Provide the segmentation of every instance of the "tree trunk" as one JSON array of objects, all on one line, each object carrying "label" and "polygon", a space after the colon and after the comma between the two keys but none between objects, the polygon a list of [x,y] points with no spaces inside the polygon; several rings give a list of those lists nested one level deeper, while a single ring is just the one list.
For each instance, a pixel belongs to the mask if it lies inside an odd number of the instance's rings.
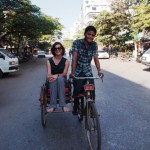
[{"label": "tree trunk", "polygon": [[134,48],[135,48],[133,52],[133,58],[135,61],[137,57],[137,53],[138,47],[137,46],[137,42],[134,43]]}]

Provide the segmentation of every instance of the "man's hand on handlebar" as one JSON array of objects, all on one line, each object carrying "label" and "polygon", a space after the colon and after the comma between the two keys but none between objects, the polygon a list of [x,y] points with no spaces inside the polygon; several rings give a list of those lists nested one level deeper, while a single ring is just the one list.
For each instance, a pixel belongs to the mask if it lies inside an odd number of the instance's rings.
[{"label": "man's hand on handlebar", "polygon": [[68,76],[71,78],[74,78],[75,77],[74,73],[72,73]]},{"label": "man's hand on handlebar", "polygon": [[100,71],[98,71],[98,76],[101,78],[105,77],[104,76],[104,74]]}]

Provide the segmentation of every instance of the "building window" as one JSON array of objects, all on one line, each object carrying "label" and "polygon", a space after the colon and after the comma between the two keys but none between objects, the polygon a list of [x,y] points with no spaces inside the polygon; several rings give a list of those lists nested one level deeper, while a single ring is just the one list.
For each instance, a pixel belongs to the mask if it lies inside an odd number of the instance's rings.
[{"label": "building window", "polygon": [[86,4],[88,4],[88,1],[85,1]]},{"label": "building window", "polygon": [[96,10],[96,7],[92,7],[92,10]]}]

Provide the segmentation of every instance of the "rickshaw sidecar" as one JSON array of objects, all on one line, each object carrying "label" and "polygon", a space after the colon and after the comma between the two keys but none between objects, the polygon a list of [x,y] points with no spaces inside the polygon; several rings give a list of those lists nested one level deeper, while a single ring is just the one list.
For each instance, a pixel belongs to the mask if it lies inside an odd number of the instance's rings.
[{"label": "rickshaw sidecar", "polygon": [[[49,87],[49,83],[50,82],[46,81],[41,88],[40,100],[41,104],[46,103],[50,103],[50,95],[51,91]],[[71,101],[71,84],[70,80],[66,80],[65,83],[65,89],[66,103],[70,103]],[[59,98],[57,98],[57,103],[59,100]]]},{"label": "rickshaw sidecar", "polygon": [[[46,113],[47,115],[46,107],[47,109],[49,102],[50,104],[50,94],[51,90],[50,90],[48,81],[46,81],[45,84],[44,83],[41,87],[40,98],[39,100],[41,105],[41,116],[42,126],[45,127],[46,123]],[[66,80],[65,83],[65,89],[66,103],[71,103],[72,106],[72,102],[71,89],[71,84],[70,80]],[[59,98],[57,98],[57,103],[59,102]]]}]

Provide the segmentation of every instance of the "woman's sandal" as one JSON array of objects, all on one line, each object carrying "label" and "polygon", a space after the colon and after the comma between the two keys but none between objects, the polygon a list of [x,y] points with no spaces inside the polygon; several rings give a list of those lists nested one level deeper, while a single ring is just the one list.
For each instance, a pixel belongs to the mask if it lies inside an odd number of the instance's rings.
[{"label": "woman's sandal", "polygon": [[69,108],[65,107],[62,108],[63,112],[69,112]]}]

